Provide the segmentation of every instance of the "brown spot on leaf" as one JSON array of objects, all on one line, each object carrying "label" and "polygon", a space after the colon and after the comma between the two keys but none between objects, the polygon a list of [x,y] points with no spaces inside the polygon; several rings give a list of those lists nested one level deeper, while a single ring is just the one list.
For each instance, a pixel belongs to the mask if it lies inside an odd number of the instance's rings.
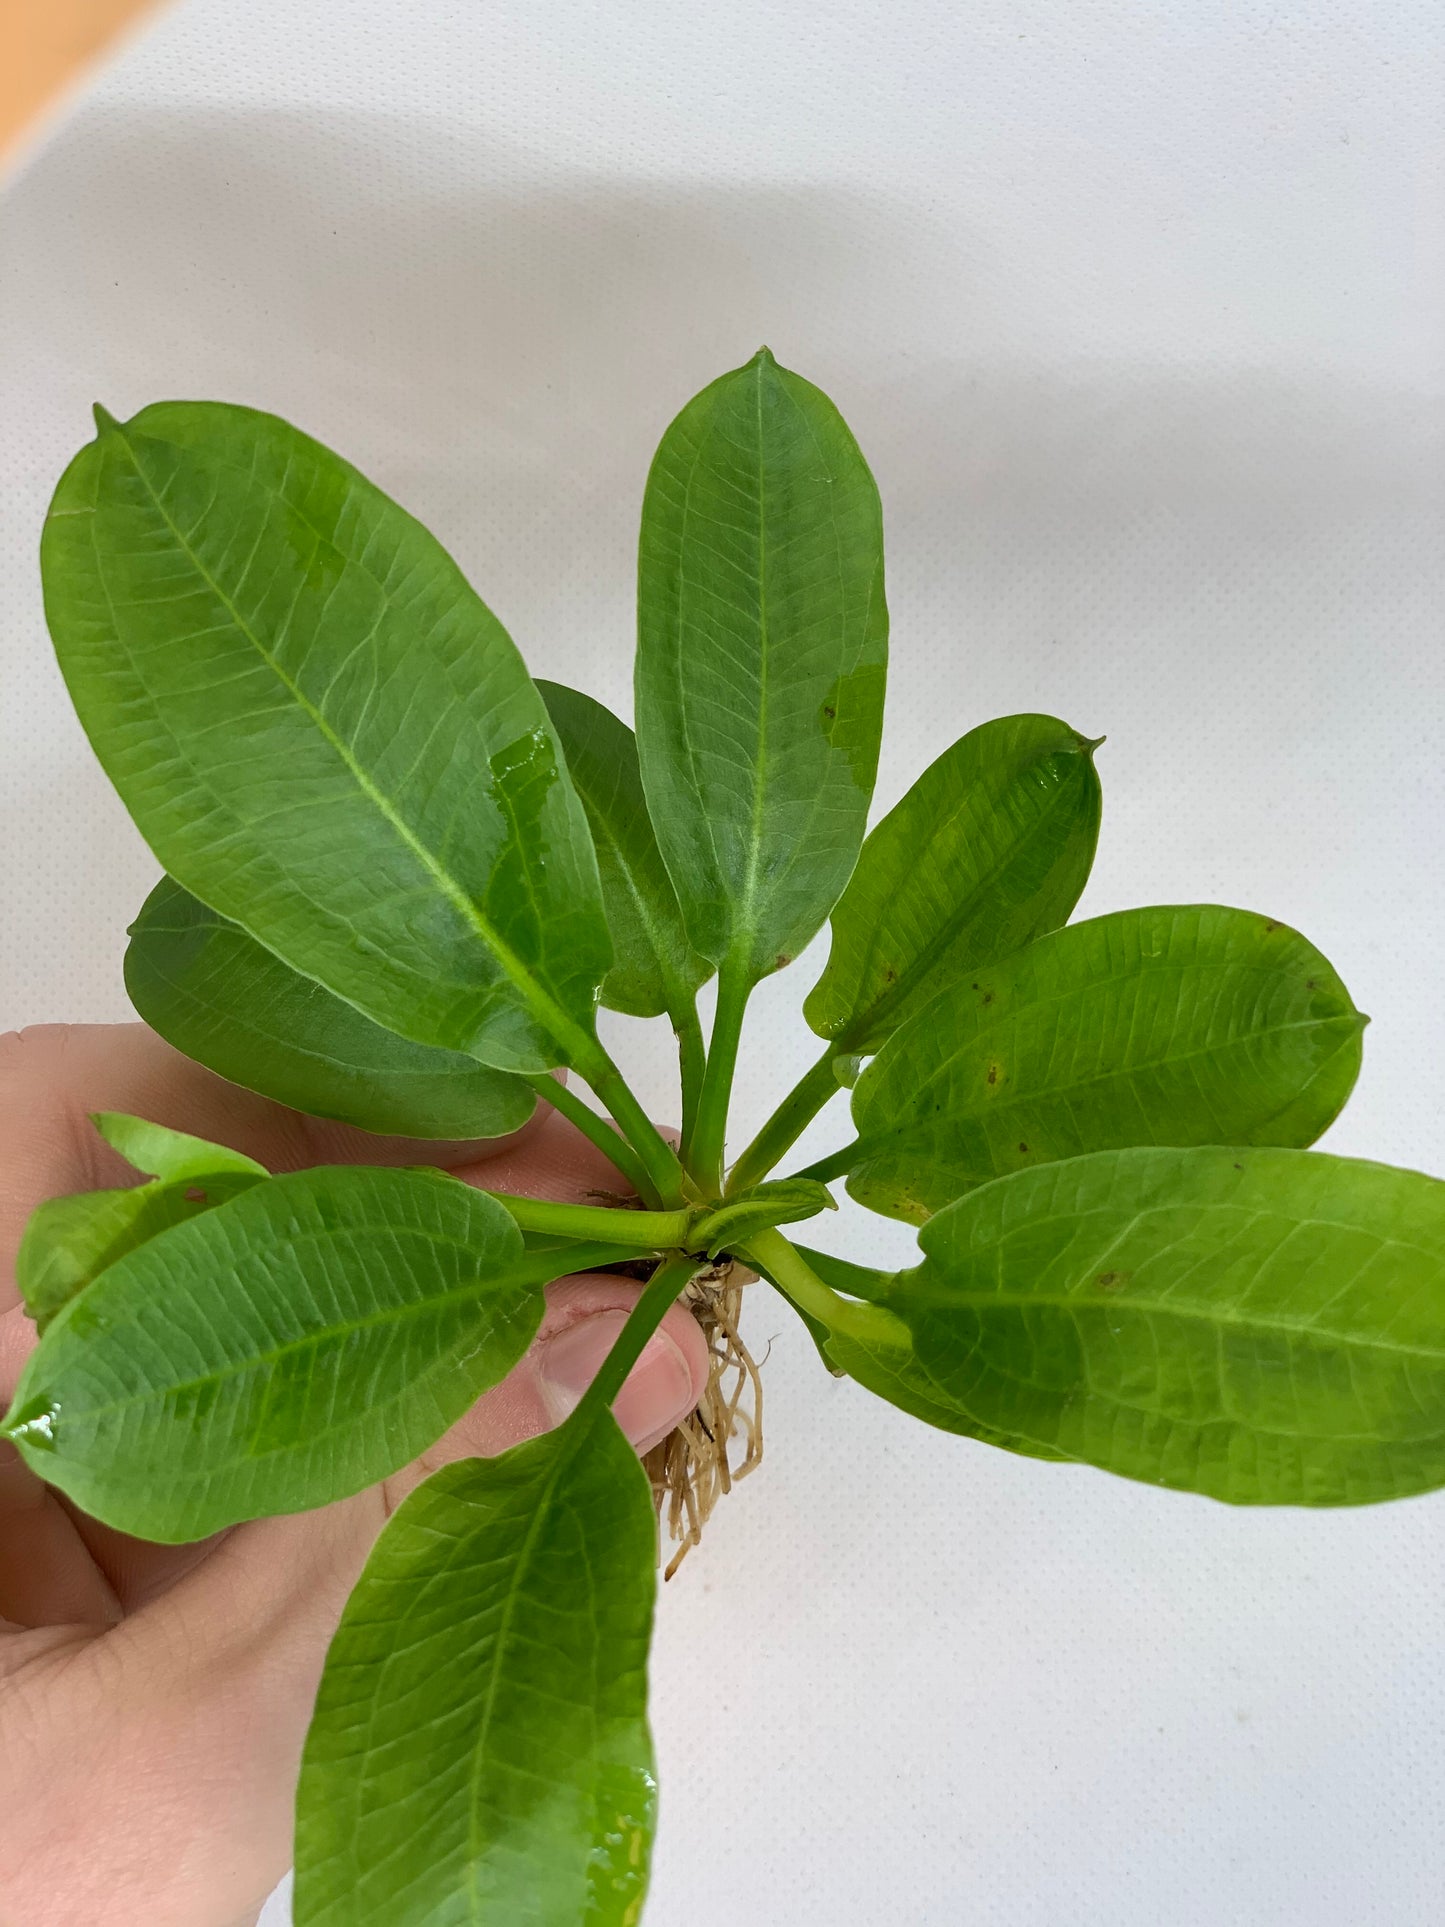
[{"label": "brown spot on leaf", "polygon": [[207,1201],[207,1193],[205,1189],[199,1186],[192,1186],[187,1188],[184,1194],[186,1201],[194,1203],[203,1203]]},{"label": "brown spot on leaf", "polygon": [[1029,1151],[1029,1147],[1027,1143],[1021,1141],[1018,1146],[1018,1149],[1021,1154],[1027,1154]]},{"label": "brown spot on leaf", "polygon": [[1098,1289],[1107,1292],[1116,1292],[1122,1290],[1129,1281],[1131,1274],[1128,1270],[1110,1270],[1098,1274],[1095,1281]]},{"label": "brown spot on leaf", "polygon": [[1279,922],[1272,920],[1267,920],[1264,925],[1265,933],[1271,933],[1280,927]]},{"label": "brown spot on leaf", "polygon": [[891,983],[897,980],[897,970],[889,966],[884,973],[884,982]]},{"label": "brown spot on leaf", "polygon": [[775,969],[781,969],[786,967],[791,963],[792,959],[791,955],[784,953],[779,953],[775,960]]},{"label": "brown spot on leaf", "polygon": [[823,713],[827,718],[832,719],[836,717],[836,710],[833,706],[824,704],[823,709]]},{"label": "brown spot on leaf", "polygon": [[1317,986],[1316,980],[1312,979],[1306,981],[1306,988],[1311,991],[1316,990]]},{"label": "brown spot on leaf", "polygon": [[1000,1067],[996,1064],[990,1064],[986,1074],[986,1081],[989,1086],[994,1086],[997,1084],[1000,1072]]},{"label": "brown spot on leaf", "polygon": [[989,989],[982,994],[982,1004],[986,1006],[990,1005],[994,1000],[995,993]]}]

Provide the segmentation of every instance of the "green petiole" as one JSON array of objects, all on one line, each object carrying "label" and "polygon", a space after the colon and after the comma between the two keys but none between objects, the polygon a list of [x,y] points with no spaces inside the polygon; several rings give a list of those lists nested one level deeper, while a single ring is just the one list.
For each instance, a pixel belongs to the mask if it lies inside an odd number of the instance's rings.
[{"label": "green petiole", "polygon": [[699,1270],[706,1267],[695,1257],[677,1253],[665,1259],[641,1293],[613,1347],[568,1423],[579,1427],[586,1422],[584,1415],[595,1413],[600,1406],[610,1406],[670,1306]]},{"label": "green petiole", "polygon": [[900,1321],[883,1307],[847,1299],[825,1284],[792,1244],[775,1229],[757,1233],[740,1248],[740,1255],[773,1283],[793,1303],[834,1333],[870,1342],[911,1345],[909,1334]]},{"label": "green petiole", "polygon": [[669,1212],[636,1211],[520,1197],[494,1191],[490,1194],[506,1209],[522,1230],[587,1240],[603,1240],[642,1252],[661,1251],[685,1244],[695,1214],[687,1209]]},{"label": "green petiole", "polygon": [[[833,1066],[838,1053],[831,1043],[776,1109],[737,1161],[728,1179],[729,1193],[746,1189],[764,1180],[828,1101],[840,1088]],[[821,1176],[821,1172],[811,1167],[798,1175]]]},{"label": "green petiole", "polygon": [[722,1187],[727,1117],[744,1017],[751,987],[746,977],[724,970],[719,976],[716,1008],[692,1140],[685,1146],[689,1171],[708,1195],[718,1195]]}]

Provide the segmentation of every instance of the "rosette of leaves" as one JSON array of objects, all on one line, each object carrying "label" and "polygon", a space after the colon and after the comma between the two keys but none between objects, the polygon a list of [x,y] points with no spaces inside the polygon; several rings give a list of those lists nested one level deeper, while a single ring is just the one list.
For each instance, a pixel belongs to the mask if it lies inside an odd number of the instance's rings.
[{"label": "rosette of leaves", "polygon": [[[299,1781],[296,1914],[300,1927],[574,1927],[640,1919],[657,1801],[644,1684],[656,1578],[650,1486],[608,1408],[658,1318],[702,1269],[735,1258],[767,1277],[803,1317],[829,1367],[945,1432],[1241,1504],[1346,1505],[1445,1484],[1445,1185],[1431,1177],[1309,1151],[1357,1077],[1364,1020],[1324,956],[1266,914],[1185,902],[1068,922],[1089,873],[1101,816],[1094,740],[1052,715],[1017,715],[969,729],[868,833],[883,714],[887,637],[880,500],[861,452],[831,401],[764,351],[690,401],[663,436],[643,498],[634,732],[587,694],[532,680],[510,638],[435,538],[346,462],[276,417],[221,403],[162,403],[100,427],[60,480],[42,542],[46,611],[67,685],[96,753],[166,873],[133,925],[125,972],[139,1014],[191,1058],[294,1107],[382,1132],[469,1138],[514,1129],[543,1094],[605,1148],[638,1192],[639,1209],[544,1204],[485,1194],[431,1171],[336,1167],[283,1176],[138,1119],[97,1120],[148,1182],[42,1206],[20,1253],[21,1290],[42,1332],[3,1428],[33,1469],[110,1526],[168,1542],[339,1499],[411,1461],[523,1354],[554,1276],[625,1259],[655,1267],[600,1379],[562,1427],[499,1458],[448,1466],[421,1486],[383,1530],[334,1638]],[[727,1116],[749,994],[832,920],[828,961],[802,1006],[822,1053],[728,1171]],[[598,1006],[670,1022],[680,1043],[682,1142],[659,1136],[597,1032]],[[859,1204],[918,1227],[918,1262],[888,1275],[812,1249],[781,1229],[822,1210],[839,1178]],[[852,1137],[806,1171],[774,1176],[807,1122],[851,1086]],[[696,994],[717,977],[706,1037]]]}]

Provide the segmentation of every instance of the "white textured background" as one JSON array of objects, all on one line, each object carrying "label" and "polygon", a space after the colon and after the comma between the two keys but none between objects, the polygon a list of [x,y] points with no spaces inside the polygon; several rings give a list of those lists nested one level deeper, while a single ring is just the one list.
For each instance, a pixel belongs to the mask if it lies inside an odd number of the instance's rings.
[{"label": "white textured background", "polygon": [[[1445,351],[1445,19],[1434,0],[981,0],[445,3],[441,0],[192,0],[127,53],[14,180],[0,208],[0,744],[3,1021],[120,1016],[122,931],[154,873],[69,716],[43,632],[34,549],[46,497],[99,396],[121,416],[163,395],[226,397],[279,410],[349,454],[449,542],[539,670],[626,703],[636,506],[654,440],[685,397],[763,342],[835,394],[876,467],[888,517],[895,656],[881,801],[968,725],[1029,707],[1104,733],[1105,836],[1085,909],[1212,897],[1302,925],[1374,1015],[1360,1091],[1332,1146],[1445,1171],[1445,674],[1441,661]],[[654,1699],[665,1791],[650,1927],[719,1920],[759,1927],[1436,1927],[1445,1914],[1445,1497],[1351,1515],[1246,1514],[944,1439],[822,1375],[786,1309],[760,1296],[751,1334],[770,1337],[768,1464],[729,1504],[662,1604]],[[793,1009],[821,960],[816,951],[758,998],[745,1124],[812,1054]],[[874,1220],[859,1233],[871,1255],[903,1257],[908,1234]],[[644,1040],[652,1101],[671,1109],[663,1051]]]}]

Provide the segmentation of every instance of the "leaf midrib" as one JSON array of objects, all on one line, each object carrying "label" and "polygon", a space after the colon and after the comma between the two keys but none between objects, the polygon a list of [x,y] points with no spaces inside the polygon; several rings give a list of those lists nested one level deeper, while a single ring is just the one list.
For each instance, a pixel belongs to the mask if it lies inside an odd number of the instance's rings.
[{"label": "leaf midrib", "polygon": [[[81,1407],[67,1405],[67,1411],[78,1412],[87,1419],[105,1418],[143,1405],[160,1403],[212,1385],[223,1385],[257,1370],[353,1334],[391,1324],[400,1324],[470,1299],[482,1310],[494,1288],[505,1288],[510,1281],[505,1274],[489,1270],[462,1285],[396,1306],[380,1307],[364,1316],[336,1323],[275,1347],[185,1381],[171,1383],[158,1390],[149,1390]],[[430,1238],[424,1233],[411,1233],[441,1247],[446,1241]],[[294,1242],[320,1242],[321,1233],[311,1238]],[[371,1230],[395,1231],[395,1227],[367,1227]],[[84,1293],[73,1302],[84,1303]]]},{"label": "leaf midrib", "polygon": [[[121,426],[112,429],[129,456],[132,467],[170,533],[196,571],[227,612],[236,628],[344,765],[363,796],[370,802],[437,883],[444,895],[480,939],[547,1030],[575,1055],[578,1040],[586,1056],[586,1034],[538,983],[457,880],[414,833],[400,812],[361,766],[347,744],[262,643],[224,589],[207,568],[170,513]],[[346,567],[348,562],[330,539],[313,527],[310,532]],[[384,605],[390,607],[391,599],[381,584],[376,585]],[[102,560],[95,544],[98,565]]]},{"label": "leaf midrib", "polygon": [[478,1878],[483,1861],[479,1834],[479,1787],[484,1767],[490,1765],[486,1749],[501,1684],[504,1651],[510,1644],[513,1624],[524,1587],[558,1482],[575,1456],[581,1438],[590,1436],[591,1428],[563,1428],[555,1435],[558,1441],[552,1466],[542,1485],[541,1494],[532,1511],[514,1565],[514,1580],[507,1588],[493,1647],[493,1662],[478,1725],[477,1738],[468,1775],[468,1828],[467,1833],[469,1894],[474,1918],[479,1924],[484,1918],[478,1888]]},{"label": "leaf midrib", "polygon": [[[1215,1331],[1225,1328],[1305,1339],[1324,1345],[1373,1351],[1445,1365],[1445,1337],[1436,1346],[1401,1344],[1382,1335],[1348,1334],[1295,1319],[1263,1316],[1222,1309],[1210,1310],[1131,1295],[1128,1291],[1091,1296],[1081,1287],[1077,1294],[971,1290],[938,1291],[903,1283],[923,1270],[922,1265],[913,1272],[900,1274],[898,1286],[881,1301],[887,1309],[904,1316],[910,1302],[935,1313],[958,1309],[1015,1314],[1041,1308],[1064,1311],[1074,1317],[1083,1314],[1114,1316],[1127,1313],[1136,1317],[1202,1324]],[[1420,1250],[1397,1240],[1384,1240],[1379,1249]],[[1328,1225],[1326,1220],[1302,1220],[1299,1224]],[[1440,1253],[1419,1253],[1440,1262]]]},{"label": "leaf midrib", "polygon": [[[1348,1025],[1348,1032],[1308,1080],[1312,1085],[1360,1030],[1359,1018],[1342,1015],[1324,1019],[1305,1019],[1244,1032],[1219,1044],[1203,1045],[1181,1053],[1155,1056],[1064,1084],[1037,1087],[979,1109],[946,1109],[929,1118],[912,1118],[890,1130],[875,1130],[860,1136],[858,1162],[894,1151],[898,1139],[959,1123],[976,1123],[983,1127],[993,1120],[1042,1103],[1065,1100],[1101,1085],[1125,1082],[1143,1073],[1180,1066],[1202,1058],[1222,1055],[1235,1049],[1296,1030],[1323,1030],[1336,1025]],[[1283,1109],[1291,1109],[1308,1088],[1293,1093]],[[990,1034],[985,1032],[969,1040],[969,1049]],[[918,1088],[920,1097],[932,1088],[932,1080]],[[941,1077],[948,1066],[946,1062],[935,1075]],[[883,1150],[863,1148],[877,1145]]]}]

